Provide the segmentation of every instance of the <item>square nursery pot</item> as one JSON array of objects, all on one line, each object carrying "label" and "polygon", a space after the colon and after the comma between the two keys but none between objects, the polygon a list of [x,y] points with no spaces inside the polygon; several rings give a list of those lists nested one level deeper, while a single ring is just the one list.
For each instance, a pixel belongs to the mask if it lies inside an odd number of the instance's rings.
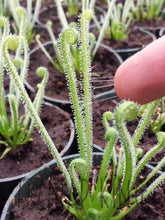
[{"label": "square nursery pot", "polygon": [[[23,151],[21,145],[19,153],[20,154],[9,157],[7,154],[7,160],[4,159],[0,160],[1,173],[0,182],[0,212],[4,204],[4,203],[12,191],[15,186],[17,185],[20,180],[24,178],[36,169],[44,164],[54,160],[47,147],[45,143],[35,128],[32,136],[34,140],[32,142],[28,142],[24,147]],[[61,156],[63,156],[71,153],[72,144],[74,140],[75,136],[75,130],[73,122],[69,114],[58,107],[53,105],[49,103],[44,103],[42,106],[42,110],[40,116],[51,137],[57,146]],[[61,141],[61,143],[56,142],[59,141]],[[6,167],[9,169],[6,171]],[[8,176],[6,172],[9,172]],[[61,133],[58,132],[61,131]]]}]

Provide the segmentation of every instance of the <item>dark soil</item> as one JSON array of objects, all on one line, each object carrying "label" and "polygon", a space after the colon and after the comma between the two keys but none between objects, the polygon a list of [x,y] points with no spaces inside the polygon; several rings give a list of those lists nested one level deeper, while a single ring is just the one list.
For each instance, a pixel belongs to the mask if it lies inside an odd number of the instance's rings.
[{"label": "dark soil", "polygon": [[152,37],[152,34],[148,32],[149,33],[145,33],[142,29],[141,31],[135,24],[130,27],[130,32],[128,33],[128,37],[125,39],[117,41],[112,39],[108,40],[104,39],[103,42],[108,45],[112,47],[112,48],[116,50],[117,49],[126,49],[139,48],[141,49],[154,40],[154,34]]},{"label": "dark soil", "polygon": [[[0,171],[4,171],[0,173],[0,178],[5,178],[23,174],[33,170],[37,168],[45,163],[49,161],[53,158],[47,146],[36,129],[35,129],[32,135],[33,141],[19,147],[17,153],[10,152],[4,159],[0,160]],[[40,114],[41,119],[47,130],[54,142],[59,152],[61,152],[69,141],[71,133],[71,129],[70,116],[68,113],[64,112],[55,106],[43,105],[42,110]],[[1,146],[0,154],[2,154],[2,150],[4,150],[4,146]]]},{"label": "dark soil", "polygon": [[[75,218],[69,214],[63,206],[61,200],[64,196],[68,196],[67,189],[62,176],[57,167],[53,175],[47,180],[43,181],[41,188],[32,192],[28,198],[24,198],[23,201],[19,201],[18,204],[14,204],[14,208],[12,211],[13,220],[37,220],[35,219],[42,220],[51,220],[55,219],[60,220],[74,220]],[[165,216],[165,209],[164,205],[165,199],[165,184],[164,186],[157,188],[147,199],[142,202],[129,214],[122,220],[153,220],[157,219],[160,220],[164,220]],[[138,184],[145,178],[149,171],[144,169],[139,177]],[[94,167],[96,172],[98,172],[99,166]],[[91,172],[91,179],[93,178],[93,174]]]},{"label": "dark soil", "polygon": [[61,202],[61,200],[64,196],[64,195],[69,197],[68,193],[67,188],[62,175],[58,168],[57,167],[54,171],[54,175],[52,176],[47,180],[43,182],[41,188],[31,193],[31,195],[28,199],[24,198],[18,205],[16,203],[16,205],[12,212],[13,212],[13,220],[19,220],[27,219],[25,220],[47,219],[51,220],[56,219],[61,220],[66,219],[70,220],[75,218],[69,216],[68,212],[65,210]]}]

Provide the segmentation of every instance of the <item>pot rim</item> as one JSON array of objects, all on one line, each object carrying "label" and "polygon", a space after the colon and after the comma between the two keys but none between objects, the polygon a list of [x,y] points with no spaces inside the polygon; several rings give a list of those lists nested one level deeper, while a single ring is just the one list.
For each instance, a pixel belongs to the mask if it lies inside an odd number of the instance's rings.
[{"label": "pot rim", "polygon": [[[143,48],[141,47],[135,47],[131,48],[127,48],[115,49],[113,50],[116,51],[118,53],[125,53],[130,52],[134,53],[137,52]],[[150,35],[152,39],[152,41],[151,42],[156,40],[156,36],[152,33],[151,32],[150,30],[140,27],[137,27],[137,29],[145,34]],[[147,46],[146,44],[145,46]]]}]

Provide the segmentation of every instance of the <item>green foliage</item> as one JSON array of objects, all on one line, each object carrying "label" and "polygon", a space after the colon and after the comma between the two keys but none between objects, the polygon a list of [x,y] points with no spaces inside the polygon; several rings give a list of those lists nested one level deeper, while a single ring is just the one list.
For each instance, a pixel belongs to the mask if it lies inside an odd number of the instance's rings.
[{"label": "green foliage", "polygon": [[[88,47],[89,42],[88,40],[87,25],[85,29],[88,10],[84,10],[80,18],[81,30],[80,40],[81,48],[82,73],[84,89],[83,97],[80,97],[77,88],[77,83],[73,61],[70,59],[71,55],[71,47],[77,37],[77,32],[73,29],[65,29],[61,35],[60,46],[64,69],[67,75],[75,117],[75,122],[77,130],[80,154],[80,158],[72,161],[69,168],[70,175],[79,197],[79,206],[75,201],[72,194],[70,200],[67,198],[63,198],[63,203],[66,209],[67,209],[80,220],[91,219],[107,220],[112,219],[121,219],[159,185],[159,183],[165,179],[165,174],[163,174],[158,178],[143,192],[137,196],[138,191],[151,179],[164,163],[165,158],[161,161],[161,165],[157,166],[144,181],[136,189],[135,184],[139,174],[151,157],[165,145],[165,135],[162,131],[158,135],[158,144],[156,145],[141,158],[142,151],[137,146],[140,139],[154,112],[158,106],[159,100],[156,101],[147,106],[146,111],[139,123],[133,136],[131,138],[126,126],[126,121],[131,121],[137,118],[139,114],[139,106],[135,103],[128,101],[123,102],[118,108],[114,114],[110,112],[106,112],[103,117],[103,121],[105,126],[106,132],[105,137],[107,144],[102,161],[99,174],[98,173],[97,181],[92,184],[91,192],[89,189],[89,175],[92,164],[92,123],[92,112],[90,92],[90,59]],[[115,144],[118,138],[122,144],[121,152],[117,160],[117,153],[115,149]],[[109,172],[109,161],[112,160],[113,173]],[[113,127],[109,126],[109,120],[115,119],[115,124]],[[67,31],[73,36],[72,43],[67,38],[68,36]],[[84,102],[82,110],[80,100]],[[111,190],[108,186],[111,179]]]},{"label": "green foliage", "polygon": [[67,8],[67,12],[66,13],[67,17],[72,17],[70,16],[78,15],[79,9],[79,5],[80,7],[81,2],[77,0],[66,0],[65,3],[66,1]]},{"label": "green foliage", "polygon": [[133,3],[132,12],[134,17],[136,21],[139,21],[143,19],[148,19],[146,20],[155,19],[161,19],[163,15],[164,4],[164,0],[137,0],[136,2],[132,1]]},{"label": "green foliage", "polygon": [[[65,72],[63,68],[61,56],[60,58],[60,51],[58,46],[58,42],[54,33],[53,32],[52,27],[52,23],[51,21],[47,21],[46,26],[48,32],[53,45],[53,48],[56,56],[56,60],[54,60],[40,40],[40,36],[38,35],[36,36],[36,40],[42,51],[49,60],[53,65],[59,72],[63,73]],[[65,29],[70,27],[75,29],[76,30],[78,29],[77,25],[74,21],[69,24],[65,15],[61,2],[57,0],[55,0],[55,4],[56,3],[59,20],[61,24],[62,28],[64,28]],[[75,44],[71,46],[71,56],[73,60],[73,65],[76,71],[76,74],[80,74],[81,70],[81,65],[80,54],[81,50],[78,44],[79,43]],[[95,36],[91,33],[89,33],[90,45],[90,53],[92,54],[95,42]],[[91,16],[93,16],[93,13],[91,13]],[[94,4],[92,0],[91,3],[93,3]]]},{"label": "green foliage", "polygon": [[[12,151],[13,153],[17,152],[18,147],[23,145],[29,141],[32,141],[31,135],[33,131],[34,127],[34,123],[30,115],[26,106],[24,108],[24,112],[20,114],[21,105],[21,96],[20,92],[10,76],[9,89],[9,94],[5,94],[6,92],[3,86],[4,71],[7,64],[6,72],[7,72],[13,69],[19,74],[19,79],[22,84],[24,84],[26,78],[28,67],[29,60],[28,53],[28,46],[26,40],[22,36],[23,32],[19,36],[13,35],[9,35],[9,23],[6,18],[1,16],[0,19],[0,26],[4,29],[0,43],[0,55],[5,57],[6,66],[4,63],[3,59],[1,57],[0,63],[0,125],[0,140],[1,148],[4,144],[5,149],[1,157],[2,159],[8,152]],[[47,70],[43,67],[39,67],[37,70],[37,73],[42,79],[41,83],[38,86],[38,90],[35,98],[33,102],[37,112],[39,112],[46,82],[47,82],[48,74]],[[10,56],[9,51],[15,52],[15,55]],[[9,103],[9,110],[7,110],[7,103]]]},{"label": "green foliage", "polygon": [[[105,32],[105,37],[108,38],[116,40],[122,40],[126,38],[127,38],[129,31],[130,24],[133,20],[132,14],[131,11],[132,2],[129,0],[127,0],[123,3],[125,4],[120,3],[116,4],[116,3],[113,4],[111,13],[109,17],[109,24],[106,31]],[[110,2],[109,5],[111,4]]]},{"label": "green foliage", "polygon": [[32,40],[34,36],[34,26],[36,21],[38,17],[39,11],[41,6],[42,0],[36,0],[35,3],[34,11],[33,12],[32,4],[33,0],[27,0],[27,8],[24,8],[20,6],[19,0],[12,0],[14,1],[10,1],[9,8],[10,13],[11,13],[14,20],[14,28],[16,32],[20,32],[21,25],[22,19],[24,20],[22,25],[26,31],[26,38],[29,45],[30,45]]},{"label": "green foliage", "polygon": [[8,4],[8,0],[1,0],[0,3],[0,13],[1,17],[3,15],[4,17],[7,13]]},{"label": "green foliage", "polygon": [[[44,54],[49,60],[52,64],[59,72],[64,73],[63,65],[62,64],[62,60],[60,56],[60,53],[57,40],[52,30],[52,22],[50,21],[48,21],[46,25],[46,27],[50,36],[53,46],[54,51],[56,56],[56,60],[53,59],[46,48],[42,43],[39,38],[41,37],[38,35],[36,35],[36,40],[41,49]],[[77,74],[80,74],[80,61],[79,57],[80,49],[78,45],[76,44],[75,43],[72,47],[72,53],[71,55],[74,61],[74,65]],[[75,31],[77,27],[77,23],[76,26],[75,23],[71,23],[70,25],[72,28],[74,25]],[[93,42],[91,40],[91,45],[94,44],[94,40],[92,38]]]},{"label": "green foliage", "polygon": [[[62,62],[58,45],[58,42],[54,33],[53,32],[52,27],[52,23],[49,19],[46,24],[46,27],[53,45],[53,48],[56,56],[56,60],[53,59],[44,45],[40,40],[40,36],[38,35],[36,36],[36,40],[42,51],[49,60],[53,65],[59,72],[63,73],[65,72],[63,68]],[[106,16],[105,21],[101,26],[99,25],[99,30],[100,32],[98,38],[97,40],[95,36],[92,32],[91,33],[88,29],[88,38],[90,43],[89,44],[90,51],[91,61],[93,61],[96,54],[103,39],[107,26],[112,9],[112,6],[109,6]],[[62,2],[57,0],[55,0],[55,2],[57,9],[58,17],[61,25],[63,29],[72,28],[73,28],[78,31],[79,27],[75,22],[73,22],[69,23],[67,19],[66,15],[62,6]],[[79,45],[78,43],[71,46],[71,56],[73,60],[73,65],[77,74],[81,74],[81,65],[80,54],[81,50]],[[97,26],[99,23],[95,15],[95,8],[94,8],[96,0],[87,1],[83,0],[85,1],[82,1],[82,10],[86,8],[88,5],[88,7],[91,11],[91,16],[90,23],[92,19],[93,19]],[[113,4],[115,0],[113,0],[111,5],[114,5]]]},{"label": "green foliage", "polygon": [[165,99],[164,96],[161,100],[160,105],[157,109],[156,112],[156,117],[153,118],[150,124],[150,128],[152,133],[156,134],[158,132],[162,130],[162,128],[165,124],[165,112],[164,103]]}]

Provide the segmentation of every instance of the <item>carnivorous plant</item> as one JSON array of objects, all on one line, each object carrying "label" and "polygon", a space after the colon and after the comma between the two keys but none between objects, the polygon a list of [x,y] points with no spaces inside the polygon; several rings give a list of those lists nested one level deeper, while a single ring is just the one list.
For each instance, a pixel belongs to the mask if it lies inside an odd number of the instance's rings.
[{"label": "carnivorous plant", "polygon": [[[19,32],[21,20],[21,16],[24,16],[24,27],[26,30],[26,38],[29,45],[30,45],[32,38],[33,40],[34,34],[34,28],[35,22],[36,22],[38,17],[39,11],[41,7],[42,0],[35,0],[35,5],[34,10],[33,12],[32,4],[33,0],[27,0],[27,8],[23,8],[20,4],[19,0],[12,0],[14,1],[10,1],[9,8],[10,11],[14,20],[14,28],[16,33]],[[20,10],[21,12],[20,7],[22,10],[21,14],[20,12],[19,14]],[[19,12],[18,11],[19,9]]]},{"label": "carnivorous plant", "polygon": [[[18,147],[32,140],[31,135],[33,131],[34,127],[34,123],[30,116],[26,104],[24,107],[24,112],[20,114],[21,102],[21,95],[19,90],[16,86],[11,75],[8,85],[9,91],[4,90],[4,78],[6,77],[5,72],[10,72],[10,68],[19,73],[19,79],[22,84],[26,83],[25,82],[28,71],[29,58],[28,51],[28,45],[26,39],[22,39],[25,37],[25,33],[22,29],[19,36],[11,36],[9,33],[9,20],[1,15],[0,20],[0,27],[3,31],[2,37],[0,41],[0,53],[1,57],[0,62],[0,144],[5,147],[1,157],[2,158],[10,151],[17,152]],[[47,83],[48,73],[45,67],[40,67],[37,69],[37,73],[42,79],[40,84],[38,84],[38,90],[35,98],[33,102],[36,111],[39,112],[46,82]],[[2,53],[6,53],[7,69],[2,57]],[[7,38],[11,40],[7,47],[4,48],[3,45]],[[9,55],[9,51],[15,51],[15,54]],[[7,108],[7,103],[9,103],[9,111]],[[18,39],[18,42],[15,42],[14,38]]]},{"label": "carnivorous plant", "polygon": [[[93,153],[92,148],[93,144],[92,113],[91,82],[91,61],[89,49],[89,41],[88,28],[89,22],[92,17],[92,12],[88,7],[84,7],[80,19],[80,29],[76,30],[70,27],[63,30],[60,36],[59,42],[60,52],[63,62],[63,67],[68,80],[70,96],[72,102],[78,141],[80,157],[72,160],[67,169],[55,146],[42,123],[35,109],[33,104],[29,98],[20,79],[18,72],[9,58],[8,49],[13,41],[17,43],[19,39],[11,35],[5,39],[2,46],[4,59],[15,84],[19,90],[22,97],[25,102],[31,116],[57,162],[64,176],[67,185],[70,198],[65,198],[61,201],[67,210],[80,220],[91,220],[95,219],[104,220],[115,220],[120,219],[127,214],[144,199],[161,183],[165,180],[165,173],[163,173],[150,184],[149,181],[163,165],[165,162],[165,157],[158,164],[140,184],[136,181],[138,177],[145,165],[157,151],[164,147],[165,143],[165,134],[162,132],[157,133],[158,143],[142,157],[139,157],[137,145],[157,106],[158,106],[159,100],[154,101],[153,103],[149,104],[133,136],[130,135],[127,129],[126,122],[134,120],[138,115],[139,107],[136,103],[129,101],[123,101],[114,113],[108,111],[103,114],[103,121],[105,128],[105,137],[107,144],[102,160],[100,162],[100,169],[96,179],[92,184],[92,188],[89,188],[89,179],[93,164]],[[80,47],[81,70],[82,78],[82,90],[79,94],[77,83],[76,71],[75,71],[71,54],[71,47],[79,41]],[[118,158],[115,146],[116,142],[119,138],[121,146]],[[114,121],[113,127],[108,124],[110,120]],[[76,189],[76,195],[74,198],[73,190]],[[146,188],[143,192],[142,189],[146,184]],[[108,166],[111,160],[111,167]]]},{"label": "carnivorous plant", "polygon": [[142,19],[148,19],[146,20],[153,19],[160,19],[163,15],[164,4],[164,0],[138,0],[135,2],[136,1],[132,1],[132,12],[134,17],[136,21],[138,21]]},{"label": "carnivorous plant", "polygon": [[0,15],[4,15],[5,16],[7,12],[8,4],[8,0],[2,0],[4,1],[1,0],[0,3]]},{"label": "carnivorous plant", "polygon": [[[99,31],[99,35],[97,39],[95,35],[90,31],[88,31],[89,39],[90,56],[92,61],[93,61],[102,41],[108,25],[109,19],[110,16],[113,10],[115,0],[111,0],[113,1],[108,5],[108,10],[105,16],[104,23],[100,25],[99,24],[95,15],[95,5],[96,1],[94,0],[90,0],[92,1],[82,1],[82,11],[84,7],[85,8],[89,7],[89,9],[93,12],[91,20],[88,22],[91,22],[92,18],[97,27],[98,25]],[[64,73],[64,71],[60,54],[57,37],[53,32],[52,27],[52,21],[50,20],[46,22],[46,28],[48,32],[53,45],[54,52],[55,52],[56,59],[54,60],[44,44],[40,41],[40,36],[36,34],[36,40],[38,44],[45,56],[46,56],[56,69],[62,73]],[[78,23],[74,22],[69,23],[63,8],[62,6],[62,2],[57,0],[55,0],[55,2],[57,9],[58,16],[61,26],[61,27],[65,29],[70,27],[73,28],[78,29],[77,24]],[[73,61],[74,67],[76,71],[76,73],[80,74],[81,70],[81,66],[80,53],[81,50],[79,44],[75,44],[71,46],[71,54]]]},{"label": "carnivorous plant", "polygon": [[[131,13],[131,6],[132,4],[130,0],[126,0],[123,4],[114,2],[113,7],[112,5],[112,10],[109,16],[109,24],[106,29],[105,36],[105,37],[116,40],[121,40],[127,38],[129,30],[130,24],[133,20],[133,17]],[[111,4],[111,2],[108,3]]]}]

